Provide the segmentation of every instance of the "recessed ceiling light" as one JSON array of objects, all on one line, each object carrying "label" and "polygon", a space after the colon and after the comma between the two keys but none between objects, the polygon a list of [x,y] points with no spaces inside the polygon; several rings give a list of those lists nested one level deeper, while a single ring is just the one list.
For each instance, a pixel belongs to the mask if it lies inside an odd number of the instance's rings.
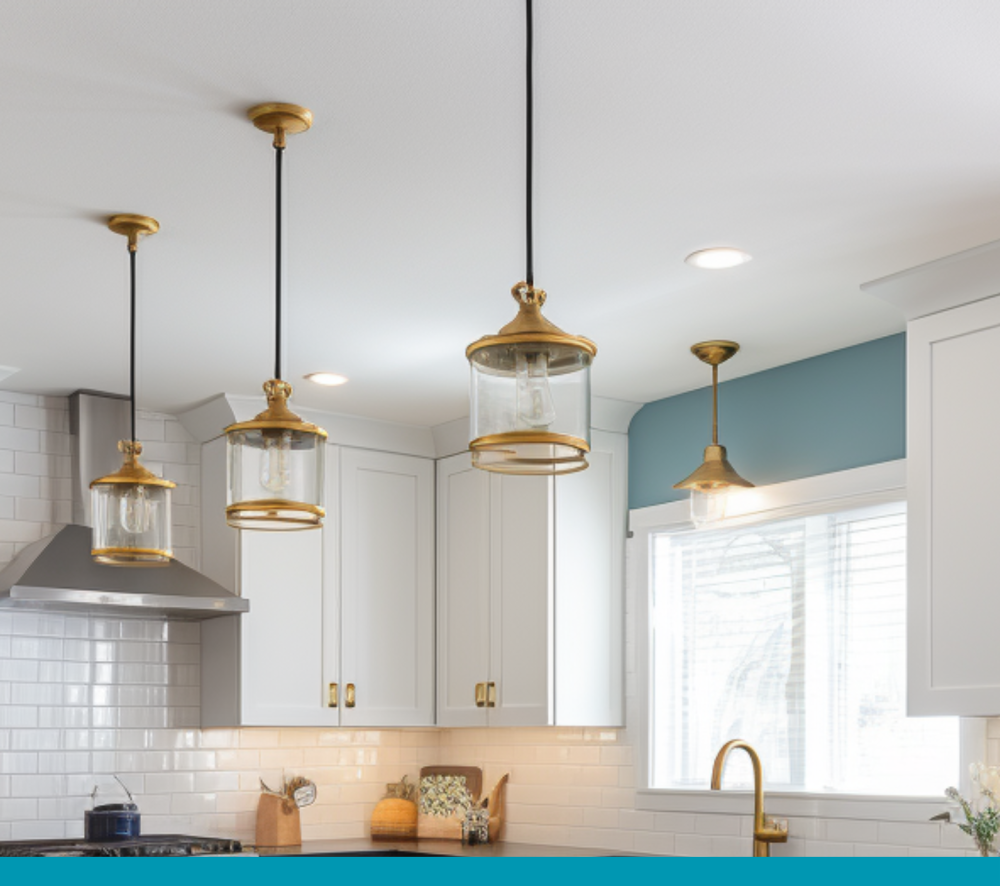
[{"label": "recessed ceiling light", "polygon": [[337,386],[345,384],[349,378],[339,374],[327,372],[316,372],[305,375],[304,378],[318,384],[326,386]]},{"label": "recessed ceiling light", "polygon": [[732,268],[750,261],[752,257],[749,253],[734,247],[715,247],[697,251],[687,256],[685,260],[690,265],[703,269],[715,270]]}]

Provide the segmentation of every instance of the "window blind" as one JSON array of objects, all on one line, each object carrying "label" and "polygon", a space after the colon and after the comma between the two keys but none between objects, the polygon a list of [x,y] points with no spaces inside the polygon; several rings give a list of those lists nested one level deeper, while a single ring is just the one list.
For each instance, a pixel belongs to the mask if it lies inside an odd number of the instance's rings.
[{"label": "window blind", "polygon": [[[959,729],[958,718],[909,719],[905,718],[906,624],[906,504],[891,503],[711,530],[655,533],[651,536],[652,787],[682,789],[707,788],[716,751],[730,738],[743,738],[755,746],[762,757],[766,785],[772,790],[891,795],[937,795],[958,779]],[[752,772],[745,754],[730,758],[725,777],[726,787],[751,787]]]}]

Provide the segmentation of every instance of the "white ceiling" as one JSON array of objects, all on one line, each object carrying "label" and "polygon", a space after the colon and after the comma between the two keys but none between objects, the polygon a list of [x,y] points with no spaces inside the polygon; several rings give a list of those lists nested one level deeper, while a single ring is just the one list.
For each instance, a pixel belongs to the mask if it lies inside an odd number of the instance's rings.
[{"label": "white ceiling", "polygon": [[[107,213],[123,211],[155,215],[163,229],[140,248],[140,405],[172,411],[220,393],[255,394],[272,369],[272,154],[269,139],[245,120],[246,107],[269,99],[307,104],[317,117],[311,132],[292,138],[287,154],[287,379],[320,369],[347,374],[350,384],[327,390],[298,380],[295,401],[316,408],[430,425],[467,414],[465,345],[513,317],[509,287],[523,277],[523,5],[521,0],[284,0],[90,0],[5,3],[0,30],[0,237],[3,253],[0,364],[21,368],[3,386],[34,393],[127,389],[125,242],[102,227]],[[899,331],[903,320],[895,310],[857,288],[863,282],[1000,237],[1000,4],[987,0],[849,0],[809,4],[796,0],[537,0],[536,5],[536,283],[549,291],[549,319],[599,343],[592,384],[599,395],[645,402],[706,384],[707,372],[686,350],[695,340],[726,337],[744,346],[723,377],[745,374]],[[725,242],[751,251],[755,261],[729,272],[698,271],[682,262],[695,249]]]}]

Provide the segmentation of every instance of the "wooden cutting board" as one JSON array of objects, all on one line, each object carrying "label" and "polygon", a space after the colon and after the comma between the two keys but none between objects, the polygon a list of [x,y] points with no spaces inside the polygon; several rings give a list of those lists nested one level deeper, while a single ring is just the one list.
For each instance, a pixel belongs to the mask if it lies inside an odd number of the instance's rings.
[{"label": "wooden cutting board", "polygon": [[420,775],[421,781],[426,776],[466,776],[466,786],[474,801],[478,802],[482,796],[482,789],[483,775],[482,770],[478,767],[448,766],[430,766],[421,768]]}]

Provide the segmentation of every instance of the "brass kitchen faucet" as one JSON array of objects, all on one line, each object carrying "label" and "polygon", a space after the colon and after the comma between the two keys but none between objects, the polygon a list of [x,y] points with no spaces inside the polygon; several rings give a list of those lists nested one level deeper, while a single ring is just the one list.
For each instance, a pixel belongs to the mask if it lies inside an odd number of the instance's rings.
[{"label": "brass kitchen faucet", "polygon": [[762,767],[759,756],[751,745],[740,739],[735,739],[725,743],[718,753],[714,762],[711,783],[711,790],[721,790],[721,781],[726,758],[733,749],[743,748],[750,757],[754,775],[754,830],[753,857],[770,857],[770,844],[787,842],[788,836],[788,826],[786,821],[765,818],[764,809]]}]

